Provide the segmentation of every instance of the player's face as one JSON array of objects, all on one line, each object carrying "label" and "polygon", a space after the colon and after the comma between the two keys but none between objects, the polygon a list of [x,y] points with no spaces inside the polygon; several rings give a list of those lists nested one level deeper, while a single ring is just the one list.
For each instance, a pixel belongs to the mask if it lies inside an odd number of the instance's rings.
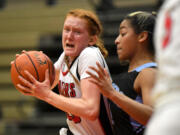
[{"label": "player's face", "polygon": [[115,41],[115,43],[117,46],[117,50],[118,58],[123,61],[124,60],[131,60],[134,55],[135,55],[135,51],[137,47],[138,37],[138,36],[134,31],[134,30],[130,24],[131,23],[127,20],[123,20],[121,24],[120,25],[119,34]]},{"label": "player's face", "polygon": [[86,20],[76,17],[72,16],[68,16],[65,21],[64,23],[62,39],[63,47],[64,51],[67,57],[68,55],[72,61],[76,56],[78,56],[83,49],[88,46],[90,39],[90,37],[88,32]]}]

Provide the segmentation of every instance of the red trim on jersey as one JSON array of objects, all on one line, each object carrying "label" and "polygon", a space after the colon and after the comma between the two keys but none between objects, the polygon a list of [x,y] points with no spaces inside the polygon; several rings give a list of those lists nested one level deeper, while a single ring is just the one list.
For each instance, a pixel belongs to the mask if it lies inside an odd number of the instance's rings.
[{"label": "red trim on jersey", "polygon": [[66,76],[69,71],[68,70],[65,72],[62,71],[63,76]]},{"label": "red trim on jersey", "polygon": [[68,72],[68,68],[67,71],[63,72],[63,63],[61,66],[61,71],[64,77],[65,76],[66,76],[69,71]]},{"label": "red trim on jersey", "polygon": [[162,47],[165,48],[166,48],[170,40],[171,29],[172,25],[172,20],[170,15],[168,14],[170,13],[166,13],[165,18],[165,25],[164,23],[165,27],[166,32],[165,30],[166,33],[164,37]]}]

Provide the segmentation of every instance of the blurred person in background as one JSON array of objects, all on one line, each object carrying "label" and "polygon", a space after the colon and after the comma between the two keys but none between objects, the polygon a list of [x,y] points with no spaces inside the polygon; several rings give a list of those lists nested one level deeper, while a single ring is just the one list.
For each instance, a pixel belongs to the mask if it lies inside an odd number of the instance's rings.
[{"label": "blurred person in background", "polygon": [[179,16],[180,12],[180,0],[166,0],[160,8],[157,18],[155,33],[155,39],[156,57],[158,64],[158,69],[156,81],[152,94],[152,99],[153,105],[155,109],[154,113],[151,118],[146,130],[145,135],[180,135],[180,60],[179,62],[180,54],[180,40],[179,36],[180,32],[180,20]]}]

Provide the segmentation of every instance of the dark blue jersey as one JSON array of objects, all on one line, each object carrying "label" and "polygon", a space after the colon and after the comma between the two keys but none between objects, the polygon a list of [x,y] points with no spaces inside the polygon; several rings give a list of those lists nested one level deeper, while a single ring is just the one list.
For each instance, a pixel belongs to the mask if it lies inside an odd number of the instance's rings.
[{"label": "dark blue jersey", "polygon": [[[145,127],[139,123],[137,122],[132,118],[125,112],[119,107],[111,101],[109,101],[112,115],[113,123],[114,123],[113,126],[115,135],[142,135]],[[141,70],[145,68],[152,68],[157,66],[156,63],[147,63],[143,65],[142,65],[135,69],[131,72],[128,72],[122,73],[118,75],[113,78],[113,85],[114,85],[116,90],[132,99],[137,101],[138,102],[142,103],[142,96],[137,93],[134,89],[134,83],[136,78]]]}]

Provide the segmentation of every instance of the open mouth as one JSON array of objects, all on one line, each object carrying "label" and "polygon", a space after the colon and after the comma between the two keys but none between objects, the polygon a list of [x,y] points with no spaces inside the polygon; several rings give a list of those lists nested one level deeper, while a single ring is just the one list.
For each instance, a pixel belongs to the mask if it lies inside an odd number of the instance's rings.
[{"label": "open mouth", "polygon": [[73,48],[74,48],[74,44],[66,44],[66,47]]}]

